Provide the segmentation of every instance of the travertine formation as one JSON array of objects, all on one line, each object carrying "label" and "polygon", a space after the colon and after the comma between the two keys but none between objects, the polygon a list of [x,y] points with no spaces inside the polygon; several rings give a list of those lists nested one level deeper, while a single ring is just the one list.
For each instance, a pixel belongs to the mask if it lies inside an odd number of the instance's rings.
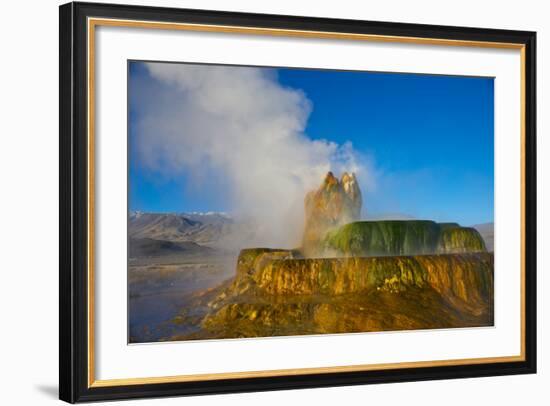
[{"label": "travertine formation", "polygon": [[236,295],[249,292],[273,295],[335,295],[365,292],[381,289],[403,290],[414,287],[419,288],[430,287],[446,297],[474,304],[483,303],[489,298],[493,280],[493,256],[488,253],[470,253],[447,255],[395,256],[379,257],[320,258],[316,259],[295,258],[292,251],[255,249],[242,251],[238,261],[237,274],[231,288]]},{"label": "travertine formation", "polygon": [[205,296],[202,305],[210,308],[200,331],[184,338],[216,338],[356,332],[432,328],[470,327],[493,325],[493,254],[486,253],[353,258],[325,258],[313,259],[295,258],[296,252],[282,250],[252,249],[241,252],[235,279],[221,290]]},{"label": "travertine formation", "polygon": [[197,306],[208,307],[208,312],[201,322],[201,330],[182,338],[219,338],[357,332],[391,330],[485,326],[493,324],[493,254],[487,252],[483,239],[475,229],[462,227],[455,223],[438,223],[431,221],[359,221],[362,203],[361,191],[353,174],[344,173],[340,180],[329,172],[318,190],[308,193],[305,199],[306,220],[302,248],[294,250],[259,248],[243,249],[239,255],[235,278],[217,289],[206,293],[197,300]]},{"label": "travertine formation", "polygon": [[322,241],[328,231],[340,226],[360,219],[362,204],[362,195],[355,174],[344,173],[340,180],[334,176],[332,172],[328,172],[321,186],[316,190],[309,192],[305,198],[305,223],[302,248],[304,255],[311,257],[319,255],[320,242]]}]

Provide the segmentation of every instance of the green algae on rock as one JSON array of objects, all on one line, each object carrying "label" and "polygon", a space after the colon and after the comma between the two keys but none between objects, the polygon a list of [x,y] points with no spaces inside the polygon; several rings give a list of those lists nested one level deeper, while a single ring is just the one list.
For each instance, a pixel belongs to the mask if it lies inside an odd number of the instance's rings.
[{"label": "green algae on rock", "polygon": [[476,229],[467,227],[454,227],[443,229],[440,236],[438,247],[438,252],[447,253],[486,251],[486,247],[483,239],[480,234]]},{"label": "green algae on rock", "polygon": [[418,255],[444,253],[485,252],[486,248],[481,235],[475,229],[462,227],[455,223],[440,223],[424,220],[387,220],[383,221],[364,221],[350,223],[328,232],[323,242],[323,251],[327,254],[337,256],[383,256],[406,255]]}]

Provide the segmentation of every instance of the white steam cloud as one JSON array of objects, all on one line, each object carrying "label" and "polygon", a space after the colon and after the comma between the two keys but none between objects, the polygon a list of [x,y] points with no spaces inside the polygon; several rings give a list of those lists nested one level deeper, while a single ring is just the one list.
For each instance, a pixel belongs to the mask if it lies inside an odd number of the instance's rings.
[{"label": "white steam cloud", "polygon": [[313,105],[302,91],[282,86],[277,79],[275,71],[268,69],[159,63],[147,63],[146,67],[152,76],[170,90],[161,97],[144,94],[140,96],[154,98],[140,115],[135,134],[136,146],[141,164],[154,173],[176,179],[184,174],[196,183],[197,193],[201,193],[201,185],[216,185],[208,193],[224,201],[224,205],[235,215],[255,219],[260,226],[254,244],[268,246],[292,246],[299,242],[303,226],[303,200],[306,192],[318,186],[329,169],[339,175],[343,170],[356,172],[363,185],[372,181],[364,163],[350,143],[341,145],[323,140],[311,140],[304,132]]}]

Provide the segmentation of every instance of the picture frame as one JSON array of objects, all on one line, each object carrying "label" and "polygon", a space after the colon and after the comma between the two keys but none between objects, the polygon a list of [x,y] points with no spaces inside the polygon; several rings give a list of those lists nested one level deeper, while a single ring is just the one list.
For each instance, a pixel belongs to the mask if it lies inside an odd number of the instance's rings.
[{"label": "picture frame", "polygon": [[[536,56],[536,36],[535,32],[303,17],[73,2],[60,6],[60,103],[59,107],[60,137],[60,206],[59,331],[60,399],[72,403],[79,402],[154,397],[228,393],[474,377],[536,373]],[[511,50],[520,54],[520,75],[517,79],[520,87],[520,125],[516,132],[520,166],[518,170],[520,197],[520,246],[515,247],[519,253],[520,265],[518,269],[520,300],[514,304],[520,319],[518,333],[521,348],[518,354],[510,355],[361,364],[346,364],[338,366],[271,369],[256,371],[215,371],[199,374],[176,374],[146,377],[126,376],[122,378],[98,379],[96,372],[96,298],[98,294],[95,273],[97,236],[96,231],[96,198],[99,194],[95,168],[104,157],[96,153],[96,103],[97,75],[96,32],[98,27],[139,28],[142,36],[153,31],[190,32],[199,37],[207,32],[222,35],[254,35],[262,38],[315,39],[321,47],[324,42],[353,41],[380,44],[411,44],[428,47],[457,47],[484,50]]]}]

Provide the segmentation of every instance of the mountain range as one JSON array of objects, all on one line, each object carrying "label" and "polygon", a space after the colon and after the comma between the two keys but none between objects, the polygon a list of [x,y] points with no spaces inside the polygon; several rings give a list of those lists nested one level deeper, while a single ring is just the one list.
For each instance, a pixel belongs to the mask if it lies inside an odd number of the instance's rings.
[{"label": "mountain range", "polygon": [[130,213],[128,227],[128,231],[130,238],[139,239],[145,238],[175,242],[192,242],[203,245],[208,245],[215,244],[223,237],[231,233],[235,227],[235,223],[230,217],[223,213],[212,212],[206,213],[147,213],[134,211]]}]

